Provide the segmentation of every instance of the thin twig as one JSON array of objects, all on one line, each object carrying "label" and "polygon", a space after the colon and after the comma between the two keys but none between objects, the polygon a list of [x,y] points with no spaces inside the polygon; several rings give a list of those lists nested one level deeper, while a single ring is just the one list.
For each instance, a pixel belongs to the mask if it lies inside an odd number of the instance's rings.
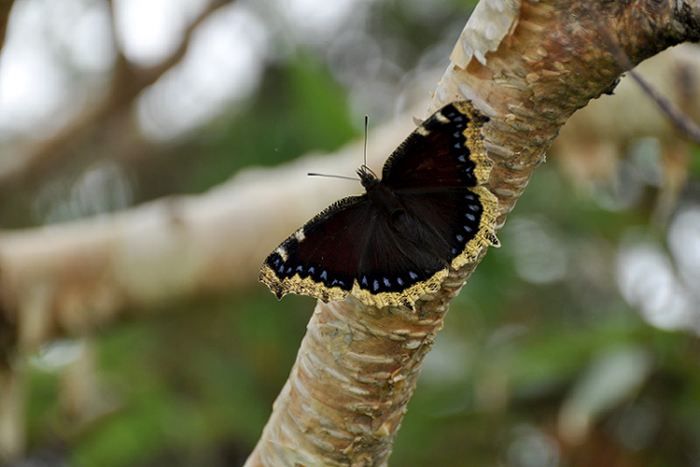
[{"label": "thin twig", "polygon": [[[603,27],[601,32],[605,38],[607,43],[607,47],[614,56],[617,64],[631,76],[655,103],[660,110],[665,113],[679,131],[687,138],[700,146],[700,127],[672,102],[657,90],[640,75],[632,69],[636,67],[631,61],[626,53],[621,47],[618,42],[612,35],[607,27]],[[590,11],[593,15],[598,17],[599,24],[604,24],[602,18],[597,9],[592,8]]]},{"label": "thin twig", "polygon": [[700,127],[672,102],[664,96],[641,76],[633,70],[627,71],[630,75],[658,106],[660,110],[666,114],[672,121],[678,130],[695,143],[700,146]]}]

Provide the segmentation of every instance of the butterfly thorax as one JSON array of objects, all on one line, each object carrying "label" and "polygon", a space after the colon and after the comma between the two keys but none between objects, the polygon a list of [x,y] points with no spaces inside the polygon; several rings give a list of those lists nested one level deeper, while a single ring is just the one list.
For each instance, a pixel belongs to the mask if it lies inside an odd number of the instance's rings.
[{"label": "butterfly thorax", "polygon": [[357,172],[360,177],[361,184],[366,190],[368,198],[372,204],[376,207],[380,214],[391,224],[398,228],[397,223],[404,218],[405,213],[405,209],[399,198],[389,187],[382,183],[370,169],[363,165]]},{"label": "butterfly thorax", "polygon": [[370,168],[363,164],[356,172],[360,178],[360,181],[363,187],[368,190],[373,186],[379,183],[381,183],[377,177],[374,173]]}]

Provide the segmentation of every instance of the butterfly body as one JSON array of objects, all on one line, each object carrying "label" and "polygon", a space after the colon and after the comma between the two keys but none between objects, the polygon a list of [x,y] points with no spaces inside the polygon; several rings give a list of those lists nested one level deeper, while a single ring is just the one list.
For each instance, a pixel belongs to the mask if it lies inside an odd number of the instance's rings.
[{"label": "butterfly body", "polygon": [[395,194],[363,165],[357,172],[360,177],[361,184],[365,188],[367,197],[377,210],[387,221],[391,222],[392,216],[399,211],[403,210],[400,200]]},{"label": "butterfly body", "polygon": [[447,105],[426,120],[389,156],[379,180],[365,165],[357,171],[365,194],[345,198],[331,205],[292,235],[270,254],[263,264],[260,279],[280,298],[287,293],[307,294],[327,302],[344,299],[350,293],[367,305],[380,307],[402,305],[412,308],[419,297],[437,291],[449,272],[477,259],[479,253],[489,245],[499,245],[492,229],[495,223],[497,202],[495,197],[481,185],[489,178],[490,162],[484,150],[480,128],[488,118],[476,110],[471,103],[464,101]]}]

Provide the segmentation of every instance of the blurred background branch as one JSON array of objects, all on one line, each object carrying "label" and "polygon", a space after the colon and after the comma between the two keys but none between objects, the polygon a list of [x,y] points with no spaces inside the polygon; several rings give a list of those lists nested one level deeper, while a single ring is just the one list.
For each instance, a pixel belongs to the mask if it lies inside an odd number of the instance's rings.
[{"label": "blurred background branch", "polygon": [[[196,28],[215,11],[231,1],[212,1],[192,19],[182,33],[178,43],[169,55],[151,66],[143,66],[131,62],[117,46],[117,38],[112,35],[111,40],[116,54],[106,86],[91,90],[82,108],[57,132],[47,139],[40,139],[16,149],[11,161],[5,160],[0,169],[0,203],[6,206],[13,204],[9,201],[22,196],[22,192],[39,186],[65,165],[75,164],[76,154],[80,157],[82,167],[101,158],[138,158],[153,152],[154,146],[139,136],[133,108],[134,102],[144,89],[154,84],[160,77],[179,63],[187,52],[191,37]],[[111,31],[117,31],[112,8],[111,10]]]},{"label": "blurred background branch", "polygon": [[[50,303],[42,315],[40,327],[25,344],[33,349],[55,338],[71,337],[115,321],[123,314],[135,315],[165,308],[173,301],[247,290],[257,284],[260,261],[277,243],[303,219],[310,217],[326,206],[330,200],[349,194],[355,186],[351,183],[339,184],[324,180],[316,184],[299,184],[309,171],[320,169],[326,172],[352,173],[362,152],[361,143],[348,146],[332,155],[307,157],[277,169],[250,169],[202,195],[169,197],[109,215],[36,229],[9,231],[0,234],[0,252],[4,273],[0,282],[3,292],[4,316],[17,323],[28,292],[39,282],[53,284]],[[402,121],[374,130],[374,143],[367,159],[375,166],[381,165],[383,159],[411,129],[411,118],[407,115]],[[277,203],[277,199],[286,199],[285,205]]]}]

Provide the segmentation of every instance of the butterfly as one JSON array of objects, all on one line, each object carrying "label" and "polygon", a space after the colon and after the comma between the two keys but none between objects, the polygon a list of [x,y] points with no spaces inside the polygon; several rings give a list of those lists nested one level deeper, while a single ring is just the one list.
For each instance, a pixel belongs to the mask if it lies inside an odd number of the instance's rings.
[{"label": "butterfly", "polygon": [[412,310],[419,297],[438,291],[450,269],[457,269],[476,260],[481,251],[490,245],[499,246],[494,230],[497,214],[497,198],[482,185],[488,180],[491,164],[484,147],[481,127],[490,119],[467,101],[459,101],[447,105],[429,117],[409,135],[387,159],[380,179],[364,164],[357,171],[365,194],[343,198],[328,207],[295,232],[270,254],[263,263],[259,278],[279,299],[288,293],[309,295],[325,302],[341,300],[351,294],[367,305],[379,307],[404,305]]}]

